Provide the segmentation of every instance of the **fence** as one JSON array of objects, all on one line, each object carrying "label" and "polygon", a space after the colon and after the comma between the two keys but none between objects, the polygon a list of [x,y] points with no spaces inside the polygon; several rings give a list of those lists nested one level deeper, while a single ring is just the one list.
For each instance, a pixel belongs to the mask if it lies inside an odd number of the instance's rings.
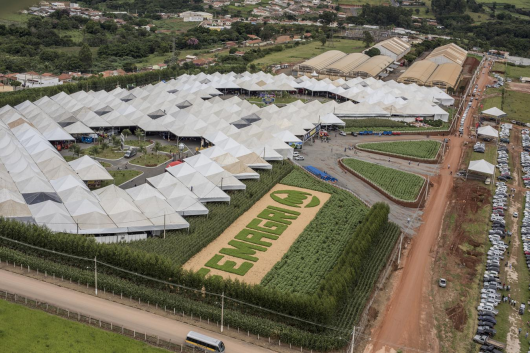
[{"label": "fence", "polygon": [[[30,306],[31,303],[38,303],[32,307],[73,320],[82,322],[98,327],[135,338],[168,350],[178,352],[198,352],[196,349],[169,342],[158,337],[130,329],[81,314],[19,295],[0,290],[0,299],[4,299]],[[172,319],[178,318],[179,321],[209,330],[220,330],[221,322],[203,318],[190,312],[176,310],[172,308],[158,306],[148,302],[143,301],[139,298],[125,296],[121,293],[107,292],[105,288],[98,287],[98,297],[140,309]],[[230,325],[225,322],[223,334],[259,346],[279,352],[287,352],[315,353],[323,351],[294,345],[276,338],[257,335]],[[43,271],[25,264],[12,262],[0,257],[0,269],[24,275],[51,283],[58,282],[67,282],[74,286],[63,285],[85,293],[89,290],[93,292],[92,284],[86,283],[86,290],[84,283]],[[346,348],[333,351],[337,353],[347,353]],[[171,349],[175,344],[176,350]],[[84,317],[86,321],[79,321]],[[10,294],[15,299],[10,299]]]},{"label": "fence", "polygon": [[162,339],[158,336],[149,335],[145,332],[140,332],[131,329],[82,314],[78,312],[71,311],[60,307],[23,296],[5,291],[0,290],[0,297],[4,300],[23,305],[34,309],[38,309],[70,320],[75,321],[129,337],[137,340],[142,341],[154,346],[174,352],[199,352],[194,348],[188,347],[184,345],[175,343]]}]

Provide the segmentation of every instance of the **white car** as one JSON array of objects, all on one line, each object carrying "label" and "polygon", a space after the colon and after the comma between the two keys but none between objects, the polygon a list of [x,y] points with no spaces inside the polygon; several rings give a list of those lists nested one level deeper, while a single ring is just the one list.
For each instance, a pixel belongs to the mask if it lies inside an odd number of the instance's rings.
[{"label": "white car", "polygon": [[302,160],[306,159],[302,156],[298,155],[294,157],[294,160]]},{"label": "white car", "polygon": [[347,136],[346,132],[342,131],[339,133],[341,136]]},{"label": "white car", "polygon": [[294,153],[293,151],[293,156],[295,157],[300,155],[300,153],[295,151]]}]

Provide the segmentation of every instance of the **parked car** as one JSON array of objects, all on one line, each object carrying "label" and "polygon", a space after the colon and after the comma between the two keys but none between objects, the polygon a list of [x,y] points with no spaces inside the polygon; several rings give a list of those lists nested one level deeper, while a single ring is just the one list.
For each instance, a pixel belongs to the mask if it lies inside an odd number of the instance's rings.
[{"label": "parked car", "polygon": [[447,282],[444,278],[440,278],[439,281],[439,287],[444,288],[446,287],[447,283]]},{"label": "parked car", "polygon": [[295,156],[294,159],[295,160],[302,160],[306,159],[302,156],[298,155],[299,156]]},{"label": "parked car", "polygon": [[137,153],[137,150],[134,148],[127,150],[124,155],[125,158],[130,158],[134,157]]}]

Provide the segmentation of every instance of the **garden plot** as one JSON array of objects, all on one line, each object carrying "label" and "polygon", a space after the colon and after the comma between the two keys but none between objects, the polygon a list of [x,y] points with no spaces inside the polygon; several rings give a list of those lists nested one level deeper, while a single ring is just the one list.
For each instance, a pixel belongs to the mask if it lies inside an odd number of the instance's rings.
[{"label": "garden plot", "polygon": [[213,275],[219,275],[227,279],[238,279],[250,284],[259,284],[262,279],[283,256],[310,222],[314,219],[318,212],[330,198],[330,194],[312,190],[278,184],[274,187],[251,208],[241,216],[223,232],[220,236],[187,262],[183,267],[188,270],[199,271],[204,274]]}]

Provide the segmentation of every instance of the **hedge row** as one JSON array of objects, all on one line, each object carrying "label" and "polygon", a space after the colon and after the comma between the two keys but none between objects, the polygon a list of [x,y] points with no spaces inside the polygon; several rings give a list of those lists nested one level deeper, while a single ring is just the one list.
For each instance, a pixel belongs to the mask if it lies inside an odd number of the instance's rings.
[{"label": "hedge row", "polygon": [[[336,349],[346,345],[348,337],[343,331],[341,336],[339,332],[333,331],[327,334],[320,333],[316,334],[302,330],[277,322],[244,314],[237,310],[227,309],[225,305],[224,316],[224,324],[250,332],[256,335],[278,339],[283,343],[288,343],[310,349],[325,351]],[[221,316],[220,307],[201,303],[170,292],[135,284],[129,281],[99,272],[100,268],[98,266],[98,288],[128,297],[153,304],[157,303],[160,308],[165,307],[172,312],[174,308],[176,313],[184,313],[188,316],[200,317],[204,320],[208,319],[213,322],[220,322]],[[63,277],[73,281],[94,286],[94,275],[92,270],[85,270],[27,255],[11,249],[0,247],[0,260],[14,262],[18,265],[28,266],[33,270],[46,271],[49,276]],[[229,301],[225,300],[225,304],[229,304]]]}]

